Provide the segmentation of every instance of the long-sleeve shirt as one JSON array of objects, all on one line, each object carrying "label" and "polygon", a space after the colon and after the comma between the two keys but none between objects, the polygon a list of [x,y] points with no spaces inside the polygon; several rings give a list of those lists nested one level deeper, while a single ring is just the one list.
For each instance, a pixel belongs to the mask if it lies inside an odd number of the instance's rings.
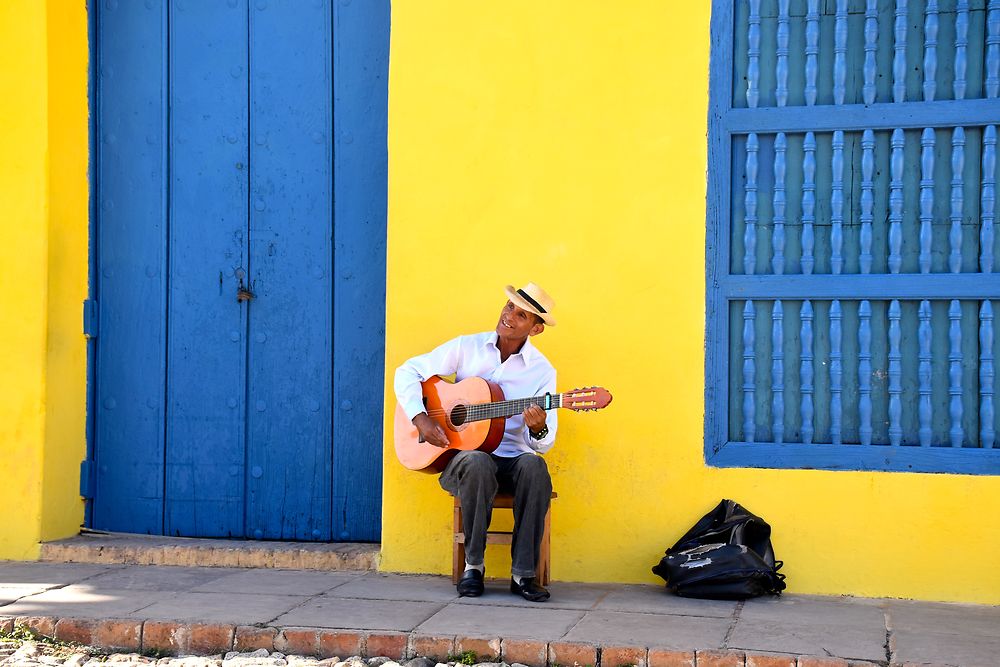
[{"label": "long-sleeve shirt", "polygon": [[[420,383],[436,375],[456,374],[456,381],[475,376],[494,382],[500,386],[507,400],[533,397],[556,392],[556,373],[554,368],[541,352],[527,339],[519,352],[511,355],[503,363],[497,344],[497,332],[484,332],[479,334],[460,336],[441,345],[430,352],[409,359],[395,371],[394,389],[398,400],[409,419],[425,411]],[[554,445],[557,428],[556,410],[549,410],[546,415],[547,435],[538,440],[532,438],[521,414],[506,418],[504,435],[500,444],[493,453],[498,456],[512,457],[531,452],[544,453]]]}]

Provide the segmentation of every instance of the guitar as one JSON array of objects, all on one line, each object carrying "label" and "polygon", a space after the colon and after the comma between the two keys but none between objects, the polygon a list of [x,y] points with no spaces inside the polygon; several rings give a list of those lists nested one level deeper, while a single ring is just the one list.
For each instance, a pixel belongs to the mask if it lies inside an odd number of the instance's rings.
[{"label": "guitar", "polygon": [[558,394],[552,394],[506,401],[502,390],[497,384],[478,377],[471,377],[453,384],[434,376],[421,384],[427,414],[444,428],[449,440],[449,448],[440,448],[424,441],[400,405],[396,407],[394,440],[397,457],[407,469],[429,473],[440,473],[460,450],[494,451],[503,439],[505,417],[521,414],[529,405],[534,404],[546,409],[566,408],[576,411],[588,411],[602,409],[611,402],[612,396],[605,388],[591,387]]}]

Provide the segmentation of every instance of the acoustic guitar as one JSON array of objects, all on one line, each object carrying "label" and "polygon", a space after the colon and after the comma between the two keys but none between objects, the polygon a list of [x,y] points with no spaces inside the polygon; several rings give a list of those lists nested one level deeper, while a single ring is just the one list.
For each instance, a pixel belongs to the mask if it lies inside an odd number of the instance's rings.
[{"label": "acoustic guitar", "polygon": [[611,402],[612,396],[605,388],[590,387],[557,394],[550,394],[506,401],[502,390],[497,384],[478,377],[470,377],[454,384],[434,376],[421,384],[426,413],[444,428],[449,440],[449,448],[437,447],[423,440],[400,405],[396,408],[394,438],[397,457],[407,469],[429,473],[440,473],[459,451],[468,450],[494,451],[504,436],[504,422],[507,417],[521,414],[531,403],[546,409],[566,408],[576,411],[590,411],[604,408]]}]

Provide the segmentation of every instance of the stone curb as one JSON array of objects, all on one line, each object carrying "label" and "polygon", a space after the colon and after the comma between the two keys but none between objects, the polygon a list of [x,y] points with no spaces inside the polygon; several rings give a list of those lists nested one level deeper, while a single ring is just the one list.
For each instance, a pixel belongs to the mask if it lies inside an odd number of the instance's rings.
[{"label": "stone curb", "polygon": [[234,547],[231,543],[207,544],[185,540],[148,540],[142,537],[127,541],[78,536],[64,540],[42,543],[40,562],[220,567],[237,568],[266,568],[331,571],[376,571],[380,558],[379,550],[356,544],[338,545],[332,549],[329,545],[305,545],[297,543],[274,543],[263,545]]},{"label": "stone curb", "polygon": [[738,650],[670,650],[654,647],[493,637],[474,637],[382,631],[296,627],[281,628],[211,623],[194,623],[156,620],[60,618],[43,616],[0,616],[0,630],[22,624],[37,634],[70,642],[123,652],[157,651],[165,655],[201,654],[208,655],[261,649],[320,658],[359,655],[365,657],[385,656],[397,661],[422,656],[442,661],[464,651],[474,651],[478,656],[536,667],[621,667],[626,664],[641,667],[886,667],[886,662],[851,661],[828,657],[749,652]]}]

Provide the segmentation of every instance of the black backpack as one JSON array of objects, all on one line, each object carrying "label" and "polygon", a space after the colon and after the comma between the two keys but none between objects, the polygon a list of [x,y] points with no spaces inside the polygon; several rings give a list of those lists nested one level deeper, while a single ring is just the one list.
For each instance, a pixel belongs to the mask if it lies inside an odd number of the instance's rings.
[{"label": "black backpack", "polygon": [[777,573],[783,562],[776,561],[770,539],[771,528],[765,521],[731,500],[723,500],[717,507],[703,517],[675,544],[667,550],[665,555],[651,571],[665,579],[668,590],[685,597],[717,599],[744,599],[765,594],[779,594],[785,588],[784,575]]}]

